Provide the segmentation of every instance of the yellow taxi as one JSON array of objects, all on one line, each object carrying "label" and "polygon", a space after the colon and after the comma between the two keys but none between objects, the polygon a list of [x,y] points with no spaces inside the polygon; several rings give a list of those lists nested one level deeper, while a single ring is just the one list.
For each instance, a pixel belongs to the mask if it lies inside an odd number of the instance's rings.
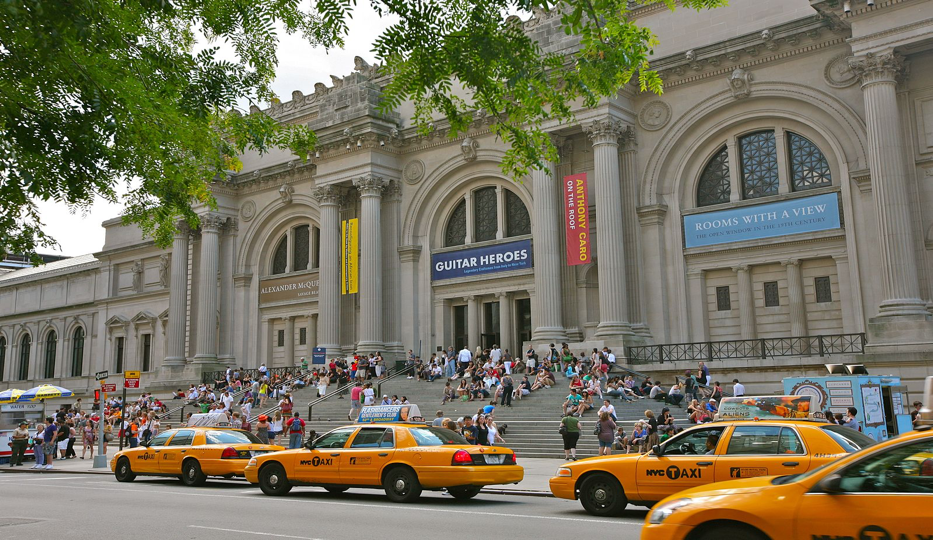
[{"label": "yellow taxi", "polygon": [[320,486],[333,493],[339,493],[351,488],[382,488],[390,500],[397,502],[411,502],[418,499],[423,490],[446,490],[457,499],[472,499],[485,485],[518,483],[523,479],[524,469],[517,464],[515,453],[509,448],[471,445],[458,433],[447,429],[412,423],[376,423],[345,426],[326,433],[302,448],[258,456],[250,460],[245,470],[245,477],[250,483],[257,484],[266,495],[286,495],[294,485]]},{"label": "yellow taxi", "polygon": [[[720,420],[699,425],[682,431],[646,453],[589,458],[563,465],[549,483],[551,492],[557,497],[572,500],[579,499],[587,512],[599,516],[619,515],[628,504],[648,506],[682,490],[732,479],[802,473],[876,443],[873,439],[849,428],[813,420],[776,418],[761,420],[768,415],[759,409],[751,420]],[[748,407],[748,399],[735,403],[737,407]],[[724,398],[723,409],[729,405]]]},{"label": "yellow taxi", "polygon": [[862,450],[806,473],[739,480],[692,488],[661,501],[648,516],[641,536],[643,540],[814,540],[924,540],[933,539],[933,446],[933,411],[929,407],[933,394],[933,376],[927,379],[926,408],[920,412],[925,425],[915,431]]},{"label": "yellow taxi", "polygon": [[284,449],[280,446],[264,444],[252,433],[236,429],[208,427],[185,427],[165,431],[154,437],[146,444],[119,452],[111,459],[110,467],[119,482],[131,482],[138,476],[178,476],[186,486],[195,486],[203,484],[209,476],[232,477],[243,476],[246,464],[253,457]]}]

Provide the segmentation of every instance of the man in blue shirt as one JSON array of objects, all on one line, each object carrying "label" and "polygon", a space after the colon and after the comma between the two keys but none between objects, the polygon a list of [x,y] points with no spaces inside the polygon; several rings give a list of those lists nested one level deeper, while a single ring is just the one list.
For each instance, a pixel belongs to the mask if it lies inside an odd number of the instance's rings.
[{"label": "man in blue shirt", "polygon": [[57,429],[52,417],[47,417],[46,420],[47,426],[43,433],[43,442],[42,449],[45,456],[45,469],[49,470],[53,468],[52,464],[54,459],[56,449],[55,436]]},{"label": "man in blue shirt", "polygon": [[861,431],[860,425],[856,417],[858,413],[857,408],[853,407],[848,407],[847,411],[847,415],[845,420],[842,425],[848,427],[857,431]]},{"label": "man in blue shirt", "polygon": [[718,411],[718,407],[716,399],[710,398],[706,405],[706,408],[710,415],[715,415]]}]

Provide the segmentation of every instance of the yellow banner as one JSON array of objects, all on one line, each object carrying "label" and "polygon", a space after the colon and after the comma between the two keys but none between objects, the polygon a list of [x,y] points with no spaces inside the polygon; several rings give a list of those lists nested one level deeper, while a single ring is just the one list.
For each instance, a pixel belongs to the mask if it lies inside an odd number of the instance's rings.
[{"label": "yellow banner", "polygon": [[342,242],[341,261],[342,265],[341,278],[341,294],[354,294],[358,293],[359,270],[359,260],[358,252],[359,240],[358,219],[350,219],[342,221]]}]

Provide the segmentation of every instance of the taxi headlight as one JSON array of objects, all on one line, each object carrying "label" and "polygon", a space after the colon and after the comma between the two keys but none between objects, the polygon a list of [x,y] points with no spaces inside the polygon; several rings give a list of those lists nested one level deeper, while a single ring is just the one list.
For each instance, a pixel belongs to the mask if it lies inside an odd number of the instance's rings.
[{"label": "taxi headlight", "polygon": [[257,459],[254,457],[250,459],[247,465],[247,467],[253,467],[257,465]]},{"label": "taxi headlight", "polygon": [[570,468],[562,467],[557,470],[557,476],[560,477],[572,477],[572,471]]},{"label": "taxi headlight", "polygon": [[689,498],[679,498],[671,501],[657,507],[651,513],[649,521],[652,524],[660,524],[664,521],[678,509],[691,504],[695,501]]}]

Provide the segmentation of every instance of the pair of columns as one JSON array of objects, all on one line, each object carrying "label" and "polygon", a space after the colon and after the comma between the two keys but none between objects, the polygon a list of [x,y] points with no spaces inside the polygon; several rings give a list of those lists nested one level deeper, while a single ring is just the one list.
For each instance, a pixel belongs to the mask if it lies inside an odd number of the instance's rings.
[{"label": "pair of columns", "polygon": [[[295,354],[296,320],[298,317],[291,315],[280,317],[285,322],[284,337],[283,343],[284,347],[284,360],[285,366],[295,366],[301,364],[297,360]],[[306,344],[307,350],[306,354],[309,360],[313,349],[317,343],[318,314],[308,314],[306,323],[307,325]],[[268,365],[272,366],[272,348],[275,338],[273,330],[275,318],[269,318],[263,320],[267,346],[263,359]]]},{"label": "pair of columns", "polygon": [[[790,325],[790,335],[796,337],[803,337],[808,335],[805,298],[799,260],[792,259],[780,262],[786,271]],[[741,265],[733,268],[737,275],[738,287],[738,298],[741,334],[741,339],[757,339],[757,331],[751,269],[750,265]]]},{"label": "pair of columns", "polygon": [[[500,292],[495,295],[499,303],[499,321],[500,347],[507,348],[514,347],[513,340],[513,329],[512,300],[509,292]],[[476,295],[471,295],[464,298],[467,303],[467,322],[468,344],[482,344],[481,335],[480,310],[483,297]]]},{"label": "pair of columns", "polygon": [[[593,145],[596,210],[596,247],[600,300],[599,304],[600,320],[595,336],[606,339],[621,338],[632,333],[630,317],[633,313],[630,302],[638,287],[628,288],[626,260],[634,257],[634,231],[636,216],[633,211],[625,211],[630,207],[634,208],[634,201],[623,200],[623,185],[629,186],[625,196],[632,198],[636,197],[634,178],[622,178],[620,168],[620,141],[630,143],[633,133],[632,128],[613,118],[605,117],[583,127]],[[556,342],[567,341],[567,334],[562,321],[562,303],[561,270],[564,260],[560,237],[562,229],[562,193],[555,163],[549,161],[547,169],[532,171],[532,184],[536,219],[534,228],[535,250],[538,255],[535,260],[536,313],[537,319],[532,340]],[[626,152],[623,161],[627,176],[634,176],[634,152]],[[632,230],[626,237],[626,227]]]}]

